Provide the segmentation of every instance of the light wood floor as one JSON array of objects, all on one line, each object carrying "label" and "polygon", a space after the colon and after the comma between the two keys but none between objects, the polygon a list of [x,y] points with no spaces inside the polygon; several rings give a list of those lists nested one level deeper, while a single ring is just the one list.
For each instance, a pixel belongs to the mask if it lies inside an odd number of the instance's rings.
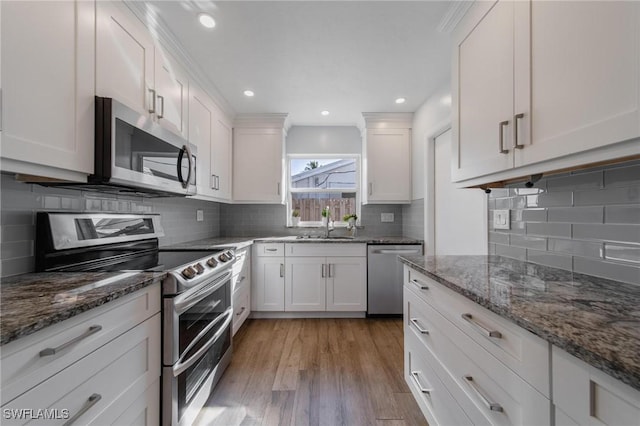
[{"label": "light wood floor", "polygon": [[402,323],[401,319],[310,319],[266,320],[247,320],[235,338],[233,359],[195,425],[221,425],[225,426],[244,425],[289,425],[294,426],[313,425],[394,426],[427,425],[403,378],[403,344]]}]

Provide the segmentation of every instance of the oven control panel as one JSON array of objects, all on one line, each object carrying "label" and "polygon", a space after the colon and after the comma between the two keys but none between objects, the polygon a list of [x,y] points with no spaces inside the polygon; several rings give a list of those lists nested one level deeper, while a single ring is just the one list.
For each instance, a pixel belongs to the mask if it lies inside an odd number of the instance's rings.
[{"label": "oven control panel", "polygon": [[202,266],[204,262],[212,270],[217,268],[221,264],[227,263],[235,258],[235,253],[231,250],[226,250],[222,252],[207,259],[188,266],[183,269],[180,273],[185,279],[190,280],[194,278],[198,275],[203,274],[206,270],[205,266]]}]

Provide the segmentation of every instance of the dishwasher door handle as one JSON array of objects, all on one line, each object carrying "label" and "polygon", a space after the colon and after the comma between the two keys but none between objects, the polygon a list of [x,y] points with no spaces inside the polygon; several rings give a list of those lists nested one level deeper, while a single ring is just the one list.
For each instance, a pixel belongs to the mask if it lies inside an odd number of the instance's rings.
[{"label": "dishwasher door handle", "polygon": [[421,250],[389,250],[382,249],[378,250],[374,250],[370,253],[377,254],[381,254],[390,255],[397,254],[395,255],[406,254],[421,254]]}]

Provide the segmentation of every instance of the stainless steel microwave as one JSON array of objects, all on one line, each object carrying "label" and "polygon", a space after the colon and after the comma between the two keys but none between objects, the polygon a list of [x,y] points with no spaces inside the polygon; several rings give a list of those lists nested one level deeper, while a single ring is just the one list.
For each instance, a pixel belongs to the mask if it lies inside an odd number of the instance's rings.
[{"label": "stainless steel microwave", "polygon": [[147,115],[142,115],[112,98],[95,97],[95,173],[88,178],[88,184],[98,191],[157,196],[194,195],[196,191],[196,170],[197,150],[196,146],[162,127]]}]

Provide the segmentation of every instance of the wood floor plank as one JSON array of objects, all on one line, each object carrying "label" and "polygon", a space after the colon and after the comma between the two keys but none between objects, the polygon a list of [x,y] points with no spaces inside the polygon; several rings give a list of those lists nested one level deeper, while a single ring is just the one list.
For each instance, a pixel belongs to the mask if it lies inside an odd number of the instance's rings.
[{"label": "wood floor plank", "polygon": [[248,320],[234,339],[234,355],[231,363],[196,422],[197,426],[281,425],[304,426],[338,425],[422,426],[427,424],[403,379],[402,321],[398,319],[320,319],[264,320]]}]

